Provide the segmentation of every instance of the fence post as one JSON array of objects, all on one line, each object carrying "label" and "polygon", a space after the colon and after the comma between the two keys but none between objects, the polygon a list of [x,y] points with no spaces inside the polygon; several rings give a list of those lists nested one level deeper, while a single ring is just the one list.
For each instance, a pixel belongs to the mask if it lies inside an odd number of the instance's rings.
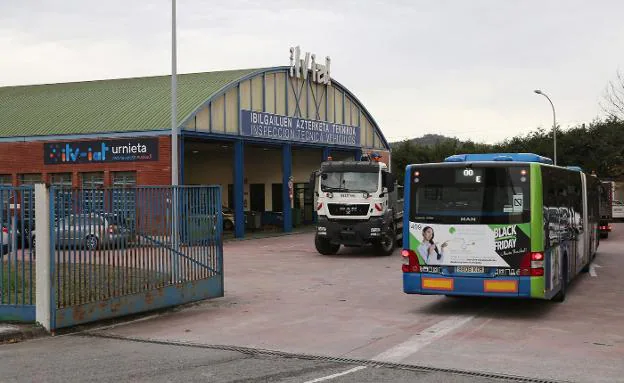
[{"label": "fence post", "polygon": [[35,235],[36,243],[35,247],[36,255],[36,321],[48,331],[53,330],[52,325],[52,311],[54,303],[52,293],[52,285],[53,281],[51,263],[53,262],[50,251],[50,196],[46,184],[35,184]]}]

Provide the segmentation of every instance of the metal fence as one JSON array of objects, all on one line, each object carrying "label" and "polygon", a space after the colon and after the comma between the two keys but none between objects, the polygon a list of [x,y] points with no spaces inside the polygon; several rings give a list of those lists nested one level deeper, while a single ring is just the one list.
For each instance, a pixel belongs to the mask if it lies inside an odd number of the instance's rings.
[{"label": "metal fence", "polygon": [[24,322],[31,322],[35,320],[35,270],[34,231],[34,191],[32,186],[24,186],[20,187],[0,187],[0,320]]},{"label": "metal fence", "polygon": [[146,187],[95,189],[51,189],[50,239],[55,310],[53,327],[58,328],[105,318],[138,312],[223,295],[222,220],[220,186],[181,186],[177,187]]}]

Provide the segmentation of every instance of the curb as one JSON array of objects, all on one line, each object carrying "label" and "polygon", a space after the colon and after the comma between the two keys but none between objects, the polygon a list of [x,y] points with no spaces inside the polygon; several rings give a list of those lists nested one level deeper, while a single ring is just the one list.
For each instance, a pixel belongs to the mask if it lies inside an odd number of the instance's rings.
[{"label": "curb", "polygon": [[48,332],[42,327],[36,326],[28,326],[30,327],[17,329],[14,331],[0,333],[0,344],[7,344],[16,343],[27,340],[47,336],[49,336]]}]

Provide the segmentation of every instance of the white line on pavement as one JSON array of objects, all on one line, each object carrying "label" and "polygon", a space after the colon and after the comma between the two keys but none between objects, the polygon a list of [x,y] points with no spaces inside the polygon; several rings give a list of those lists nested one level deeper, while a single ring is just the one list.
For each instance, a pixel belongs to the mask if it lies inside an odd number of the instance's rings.
[{"label": "white line on pavement", "polygon": [[391,348],[373,358],[374,361],[393,362],[398,362],[417,352],[424,347],[454,330],[464,325],[476,316],[453,316],[423,330],[418,334],[413,336],[406,341]]},{"label": "white line on pavement", "polygon": [[599,268],[603,267],[597,264],[591,263],[593,264],[590,264],[589,272],[590,276],[595,277],[597,277],[597,274],[596,269]]},{"label": "white line on pavement", "polygon": [[342,376],[367,368],[366,366],[360,366],[353,368],[343,372],[334,374],[308,381],[304,382],[305,383],[315,383],[329,380]]}]

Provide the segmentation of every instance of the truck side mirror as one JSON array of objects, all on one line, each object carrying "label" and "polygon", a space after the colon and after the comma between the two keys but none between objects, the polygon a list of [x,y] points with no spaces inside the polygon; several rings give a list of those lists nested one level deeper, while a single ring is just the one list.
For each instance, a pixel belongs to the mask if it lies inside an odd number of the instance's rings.
[{"label": "truck side mirror", "polygon": [[316,179],[317,175],[316,172],[312,172],[310,175],[309,182],[309,188],[311,195],[314,195],[315,191],[316,183]]},{"label": "truck side mirror", "polygon": [[388,192],[393,192],[395,189],[396,177],[391,173],[387,173],[386,180],[386,186],[388,190]]}]

